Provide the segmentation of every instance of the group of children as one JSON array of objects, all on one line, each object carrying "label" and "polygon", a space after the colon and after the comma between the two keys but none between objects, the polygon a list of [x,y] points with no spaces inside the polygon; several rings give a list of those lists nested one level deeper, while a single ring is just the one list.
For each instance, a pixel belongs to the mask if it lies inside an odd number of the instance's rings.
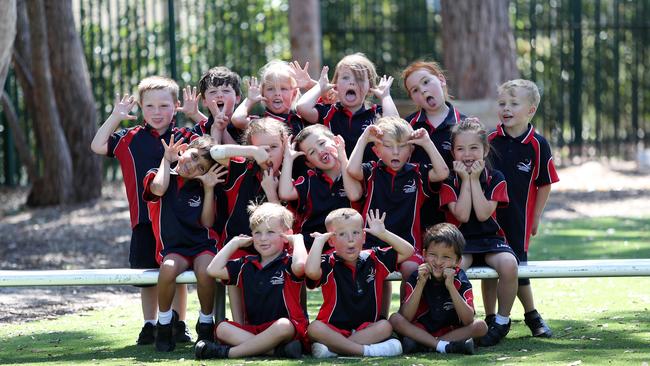
[{"label": "group of children", "polygon": [[[137,119],[129,113],[136,103],[134,96],[117,96],[114,110],[98,131],[90,147],[96,153],[118,158],[121,165],[131,214],[132,233],[130,259],[131,268],[161,267],[157,286],[141,288],[144,323],[137,344],[154,344],[158,351],[173,351],[177,342],[192,342],[185,320],[186,287],[175,283],[176,276],[191,267],[195,272],[200,306],[195,347],[196,358],[233,358],[259,355],[298,358],[307,350],[320,359],[338,355],[389,356],[430,350],[472,354],[476,345],[493,346],[510,332],[510,311],[518,295],[525,309],[525,321],[534,336],[550,337],[552,332],[535,309],[530,282],[517,277],[518,264],[525,262],[530,236],[535,235],[552,183],[558,181],[549,145],[530,125],[540,99],[535,83],[524,80],[509,81],[498,87],[499,125],[490,135],[476,118],[466,118],[450,103],[445,76],[436,62],[414,62],[403,71],[404,87],[419,110],[402,120],[389,93],[393,77],[379,78],[371,61],[359,53],[344,57],[336,66],[331,84],[326,65],[316,81],[296,62],[272,61],[247,82],[247,96],[241,104],[240,76],[225,67],[212,68],[201,77],[198,89],[184,88],[182,107],[178,99],[179,85],[165,77],[149,77],[139,82],[137,102],[143,112],[143,125],[117,130],[120,121]],[[464,271],[472,265],[488,265],[497,271],[500,278],[481,282],[486,320],[475,320],[472,287]],[[232,318],[215,325],[213,317],[215,278],[227,285]],[[322,288],[323,302],[315,320],[308,322],[305,288]],[[386,278],[393,271],[401,271],[400,310],[389,316],[391,288]],[[197,124],[191,128],[175,126],[175,112],[181,112]],[[264,105],[264,116],[250,115],[257,103]],[[368,104],[367,95],[373,94],[382,105]],[[207,117],[199,110],[200,102],[210,112]]]}]

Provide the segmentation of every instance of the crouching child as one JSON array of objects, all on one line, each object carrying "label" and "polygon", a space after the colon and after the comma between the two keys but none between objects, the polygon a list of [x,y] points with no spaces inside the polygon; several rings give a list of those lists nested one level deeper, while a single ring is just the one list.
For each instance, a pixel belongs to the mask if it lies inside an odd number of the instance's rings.
[{"label": "crouching child", "polygon": [[[221,280],[227,285],[237,286],[242,289],[244,309],[244,324],[226,320],[218,324],[215,330],[215,338],[220,344],[208,341],[197,342],[195,349],[196,359],[221,358],[235,358],[265,355],[273,355],[277,357],[300,358],[302,354],[303,344],[306,340],[307,317],[300,304],[300,290],[303,283],[305,263],[307,256],[302,235],[292,235],[293,215],[284,206],[273,203],[264,203],[258,206],[250,206],[251,215],[249,220],[252,236],[240,235],[231,239],[215,257],[208,267],[208,274]],[[252,245],[257,253],[234,260],[228,260],[238,250]],[[285,244],[293,248],[291,256],[285,249]]]},{"label": "crouching child", "polygon": [[451,353],[474,354],[474,338],[479,338],[487,333],[487,326],[484,321],[474,319],[473,294],[471,285],[464,271],[459,267],[465,241],[460,231],[453,224],[443,223],[429,228],[424,234],[423,247],[424,263],[407,279],[406,297],[398,313],[393,314],[389,320],[396,332],[403,336],[402,344],[404,353],[422,352],[433,350],[443,353]]},{"label": "crouching child", "polygon": [[[402,353],[402,347],[397,339],[390,338],[393,330],[389,322],[381,316],[382,293],[384,279],[402,262],[413,255],[414,249],[407,241],[386,230],[384,224],[385,214],[380,216],[379,211],[369,211],[365,230],[362,216],[356,211],[350,208],[343,208],[332,211],[326,218],[325,223],[328,232],[324,234],[313,233],[314,240],[305,267],[308,287],[313,288],[321,286],[323,295],[323,303],[315,321],[309,325],[308,334],[312,342],[312,355],[317,358],[335,357],[339,354],[355,356],[395,356]],[[390,246],[390,247],[362,250],[367,232]],[[322,256],[323,248],[327,241],[334,247],[334,252]]]}]

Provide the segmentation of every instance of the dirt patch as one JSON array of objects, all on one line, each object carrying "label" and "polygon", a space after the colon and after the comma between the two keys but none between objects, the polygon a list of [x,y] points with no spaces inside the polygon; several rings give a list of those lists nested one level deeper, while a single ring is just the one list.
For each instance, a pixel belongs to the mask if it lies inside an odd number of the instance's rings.
[{"label": "dirt patch", "polygon": [[[0,269],[8,270],[29,269],[56,269],[115,268],[128,267],[128,250],[130,239],[130,229],[128,209],[122,183],[110,183],[103,187],[101,200],[85,204],[33,209],[22,207],[28,191],[24,188],[0,190]],[[638,172],[635,162],[603,161],[586,163],[561,169],[559,173],[561,181],[554,185],[545,213],[545,219],[566,219],[605,216],[650,217],[650,174]],[[54,317],[69,313],[113,306],[126,300],[138,300],[138,290],[132,286],[114,287],[91,287],[5,288],[0,288],[0,308],[6,309],[0,316],[0,323],[19,322]]]}]

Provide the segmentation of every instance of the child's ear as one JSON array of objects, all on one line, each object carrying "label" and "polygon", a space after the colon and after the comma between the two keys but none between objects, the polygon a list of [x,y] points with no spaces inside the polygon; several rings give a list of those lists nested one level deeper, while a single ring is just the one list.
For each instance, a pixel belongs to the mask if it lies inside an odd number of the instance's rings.
[{"label": "child's ear", "polygon": [[442,76],[437,76],[440,81],[442,87],[443,85],[443,87],[446,86],[446,79]]},{"label": "child's ear", "polygon": [[529,113],[528,111],[529,116],[533,116],[535,113],[537,108],[535,106],[531,105],[529,109]]},{"label": "child's ear", "polygon": [[241,95],[237,95],[239,96],[236,96],[236,103],[234,104],[239,104],[241,100]]}]

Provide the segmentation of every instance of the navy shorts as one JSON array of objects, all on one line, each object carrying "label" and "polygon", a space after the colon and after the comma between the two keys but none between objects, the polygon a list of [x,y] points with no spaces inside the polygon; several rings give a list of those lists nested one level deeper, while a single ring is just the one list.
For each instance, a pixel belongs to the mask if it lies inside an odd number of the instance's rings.
[{"label": "navy shorts", "polygon": [[486,266],[485,258],[485,254],[487,254],[503,252],[512,254],[519,264],[519,259],[507,243],[501,239],[493,238],[491,239],[470,239],[466,240],[466,245],[463,254],[472,254],[472,263],[471,267],[480,266]]},{"label": "navy shorts", "polygon": [[[130,268],[135,269],[153,269],[160,268],[155,258],[156,246],[156,242],[151,223],[146,224],[137,224],[132,230],[131,242],[129,256],[129,260]],[[151,287],[155,285],[138,285],[135,287]]]}]

